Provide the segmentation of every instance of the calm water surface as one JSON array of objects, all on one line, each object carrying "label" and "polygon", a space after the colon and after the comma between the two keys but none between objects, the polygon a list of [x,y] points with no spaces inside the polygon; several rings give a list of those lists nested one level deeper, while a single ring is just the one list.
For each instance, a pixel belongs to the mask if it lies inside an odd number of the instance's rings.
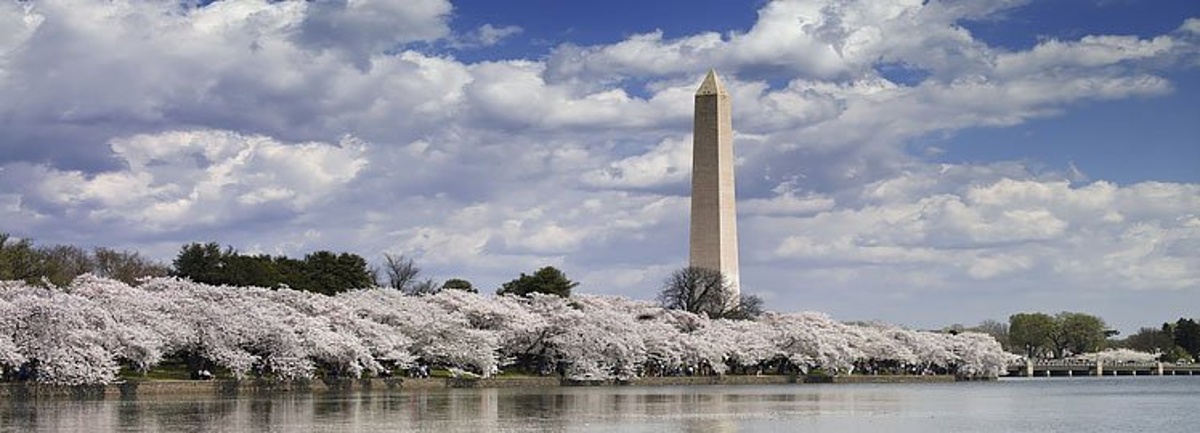
[{"label": "calm water surface", "polygon": [[651,387],[616,387],[436,390],[395,392],[383,391],[318,394],[243,395],[237,398],[183,396],[158,399],[81,401],[77,400],[1,401],[0,430],[16,432],[80,431],[197,432],[271,431],[276,432],[464,431],[639,432],[762,432],[785,431],[824,432],[1176,432],[1193,431],[1200,423],[1200,376],[1190,377],[1136,377],[1057,379],[1009,379],[988,383]]}]

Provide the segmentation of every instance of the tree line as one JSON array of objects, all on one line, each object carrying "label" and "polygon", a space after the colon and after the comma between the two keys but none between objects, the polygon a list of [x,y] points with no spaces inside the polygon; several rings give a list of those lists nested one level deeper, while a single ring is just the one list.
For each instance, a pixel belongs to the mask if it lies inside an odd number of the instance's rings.
[{"label": "tree line", "polygon": [[1180,318],[1175,322],[1165,322],[1159,328],[1145,327],[1121,341],[1122,346],[1131,349],[1145,352],[1162,354],[1159,359],[1166,362],[1173,362],[1183,360],[1200,361],[1200,323],[1195,319]]},{"label": "tree line", "polygon": [[[409,295],[435,294],[443,290],[460,290],[477,293],[477,289],[466,279],[454,278],[441,282],[424,276],[414,260],[401,254],[385,253],[381,268],[372,267],[361,255],[346,252],[316,251],[299,258],[264,254],[244,254],[229,246],[223,247],[215,242],[185,244],[169,266],[145,258],[136,252],[97,248],[91,251],[69,245],[35,246],[27,239],[12,241],[8,234],[0,234],[0,280],[18,280],[33,284],[64,286],[79,276],[88,273],[134,285],[142,278],[169,276],[184,278],[203,284],[277,289],[282,288],[331,295],[351,290],[375,287],[388,287]],[[663,283],[657,298],[663,307],[706,315],[712,318],[751,319],[763,313],[762,299],[749,294],[731,300],[732,288],[728,277],[716,270],[686,266],[670,274]],[[564,272],[552,266],[545,266],[530,274],[523,273],[498,287],[495,294],[526,296],[536,293],[568,297],[578,283],[570,280]]]},{"label": "tree line", "polygon": [[[146,258],[135,251],[121,251],[99,246],[91,250],[71,245],[36,246],[30,239],[16,239],[5,233],[0,233],[0,281],[22,281],[32,285],[65,286],[82,274],[91,274],[136,286],[140,279],[169,276],[179,277],[206,284],[277,289],[284,288],[330,295],[356,289],[375,287],[389,287],[410,295],[433,294],[446,290],[478,291],[469,280],[452,278],[442,282],[424,276],[414,260],[403,255],[385,254],[382,268],[371,266],[365,258],[357,254],[322,250],[309,253],[300,258],[277,255],[241,253],[231,246],[223,247],[215,242],[185,244],[169,265]],[[577,284],[555,267],[546,266],[529,275],[523,274],[498,289],[499,294],[515,294],[544,293],[567,297]]]},{"label": "tree line", "polygon": [[1200,322],[1194,319],[1181,318],[1174,322],[1163,323],[1160,327],[1144,327],[1124,338],[1116,338],[1118,332],[1109,328],[1102,318],[1084,313],[1064,311],[1053,315],[1040,312],[1024,312],[1011,315],[1007,324],[989,319],[970,329],[956,325],[948,329],[953,332],[966,330],[990,334],[999,341],[1006,350],[1030,359],[1057,359],[1110,349],[1126,349],[1158,355],[1158,360],[1168,362],[1200,360]]},{"label": "tree line", "polygon": [[343,291],[377,286],[378,284],[365,259],[357,254],[320,251],[307,254],[302,259],[262,254],[253,255],[241,254],[230,247],[223,249],[215,242],[186,244],[173,262],[173,275],[204,284],[274,288],[286,287],[296,290],[332,295]]},{"label": "tree line", "polygon": [[162,264],[144,257],[135,251],[120,251],[103,247],[99,247],[89,250],[77,246],[65,245],[35,246],[29,239],[15,239],[5,233],[0,233],[0,280],[15,280],[35,284],[47,283],[52,285],[63,286],[74,280],[77,276],[87,273],[132,284],[141,278],[166,276],[171,273],[171,269]]}]

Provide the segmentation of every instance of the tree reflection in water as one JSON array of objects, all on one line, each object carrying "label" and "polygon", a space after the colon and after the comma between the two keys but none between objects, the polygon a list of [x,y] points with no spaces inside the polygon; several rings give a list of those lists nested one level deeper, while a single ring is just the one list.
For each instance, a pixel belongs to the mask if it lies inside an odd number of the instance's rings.
[{"label": "tree reflection in water", "polygon": [[[448,432],[471,431],[607,431],[665,433],[673,432],[708,433],[775,431],[876,431],[881,424],[896,432],[955,431],[1003,432],[1037,430],[1036,426],[1053,424],[1058,431],[1122,431],[1117,427],[1142,426],[1151,431],[1183,431],[1178,427],[1200,424],[1193,396],[1200,395],[1200,382],[1183,378],[1089,378],[1058,381],[1005,381],[995,383],[876,385],[822,385],[536,388],[342,391],[338,392],[249,393],[236,396],[199,395],[143,396],[139,399],[5,398],[0,406],[0,432],[111,431],[178,432],[185,431],[425,431]],[[1139,411],[1138,407],[1154,407],[1156,411]]]}]

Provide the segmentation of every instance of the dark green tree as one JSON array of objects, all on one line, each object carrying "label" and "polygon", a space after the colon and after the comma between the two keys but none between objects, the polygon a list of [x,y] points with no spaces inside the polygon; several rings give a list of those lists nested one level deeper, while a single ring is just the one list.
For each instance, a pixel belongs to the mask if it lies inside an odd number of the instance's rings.
[{"label": "dark green tree", "polygon": [[1196,320],[1180,318],[1173,327],[1172,334],[1174,343],[1189,354],[1193,360],[1200,360],[1200,324]]},{"label": "dark green tree", "polygon": [[1053,350],[1052,336],[1056,331],[1056,322],[1053,316],[1042,313],[1018,313],[1009,317],[1009,340],[1013,349],[1020,350],[1021,354],[1030,359],[1044,357]]},{"label": "dark green tree", "polygon": [[1061,312],[1055,318],[1056,323],[1055,332],[1051,334],[1051,339],[1054,343],[1056,357],[1062,357],[1067,352],[1078,354],[1096,352],[1103,349],[1109,335],[1107,327],[1101,318],[1083,313],[1067,312]]},{"label": "dark green tree", "polygon": [[267,255],[254,255],[230,254],[223,257],[221,270],[222,280],[231,285],[264,287],[269,288],[278,288],[283,282],[282,274],[276,269],[275,259]]},{"label": "dark green tree", "polygon": [[1053,317],[1043,313],[1020,313],[1010,317],[1009,332],[1009,340],[1013,350],[1020,350],[1025,356],[1033,358],[1050,356],[1060,358],[1068,354],[1078,354],[1098,351],[1104,348],[1108,338],[1115,333],[1107,328],[1103,320],[1098,317],[1082,313],[1068,312],[1062,312]]},{"label": "dark green tree", "polygon": [[285,286],[294,290],[313,291],[313,286],[309,280],[306,273],[304,261],[283,256],[272,257],[273,268],[279,277],[279,286]]},{"label": "dark green tree", "polygon": [[538,270],[532,275],[527,275],[523,273],[517,278],[503,284],[501,288],[497,290],[497,295],[510,295],[525,296],[531,293],[538,293],[551,294],[563,297],[569,297],[572,289],[579,283],[570,281],[563,272],[551,266],[547,266]]},{"label": "dark green tree", "polygon": [[180,252],[174,260],[172,274],[176,276],[189,279],[195,282],[215,285],[230,284],[229,279],[224,275],[225,257],[234,254],[232,250],[222,251],[219,244],[211,242],[206,244],[194,243],[183,246]]},{"label": "dark green tree", "polygon": [[230,247],[223,251],[217,243],[194,243],[184,246],[173,263],[175,275],[206,284],[240,286],[255,286],[271,288],[288,287],[292,289],[327,294],[333,294],[353,289],[371,287],[375,285],[374,273],[370,270],[365,259],[355,254],[347,253],[336,254],[328,251],[319,251],[306,255],[303,261],[282,256],[274,257],[266,255],[241,255]]},{"label": "dark green tree", "polygon": [[366,260],[355,254],[347,253],[337,254],[327,251],[319,251],[306,255],[304,262],[304,271],[310,286],[308,290],[323,294],[330,295],[354,289],[368,288],[375,285]]},{"label": "dark green tree", "polygon": [[470,282],[464,279],[453,278],[446,281],[442,284],[442,289],[447,290],[460,290],[469,292],[473,293],[477,293],[477,291]]}]

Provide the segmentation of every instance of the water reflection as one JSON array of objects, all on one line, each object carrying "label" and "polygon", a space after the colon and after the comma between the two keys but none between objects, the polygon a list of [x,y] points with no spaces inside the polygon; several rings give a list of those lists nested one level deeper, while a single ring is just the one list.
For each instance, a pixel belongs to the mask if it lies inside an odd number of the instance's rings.
[{"label": "water reflection", "polygon": [[[516,389],[384,390],[317,393],[256,393],[238,396],[184,396],[99,400],[45,399],[8,399],[0,407],[0,431],[134,431],[157,432],[243,431],[535,431],[588,432],[592,431],[722,433],[787,430],[824,431],[878,430],[882,424],[890,431],[974,431],[995,432],[1044,425],[1092,431],[1105,425],[1152,425],[1165,419],[1178,420],[1176,426],[1200,422],[1194,409],[1200,381],[1151,382],[1154,387],[1131,381],[1117,382],[1104,393],[1088,392],[1100,379],[1089,379],[1094,382],[1058,382],[949,385],[690,387],[641,388],[637,387]],[[1112,410],[1099,413],[1091,409],[1112,399],[1111,389],[1121,389],[1122,407],[1152,402],[1158,415],[1138,420],[1137,412]],[[1120,412],[1121,418],[1102,425],[1087,418]],[[1077,408],[1079,417],[1068,416]]]},{"label": "water reflection", "polygon": [[4,430],[21,431],[121,430],[156,431],[264,431],[297,430],[354,431],[412,430],[465,431],[533,428],[545,431],[589,431],[592,427],[626,424],[649,426],[666,423],[669,431],[697,432],[739,432],[737,419],[821,412],[825,401],[837,402],[844,397],[826,396],[816,387],[688,387],[630,388],[469,389],[311,393],[255,393],[239,396],[175,396],[163,398],[104,400],[9,400],[0,415]]}]

